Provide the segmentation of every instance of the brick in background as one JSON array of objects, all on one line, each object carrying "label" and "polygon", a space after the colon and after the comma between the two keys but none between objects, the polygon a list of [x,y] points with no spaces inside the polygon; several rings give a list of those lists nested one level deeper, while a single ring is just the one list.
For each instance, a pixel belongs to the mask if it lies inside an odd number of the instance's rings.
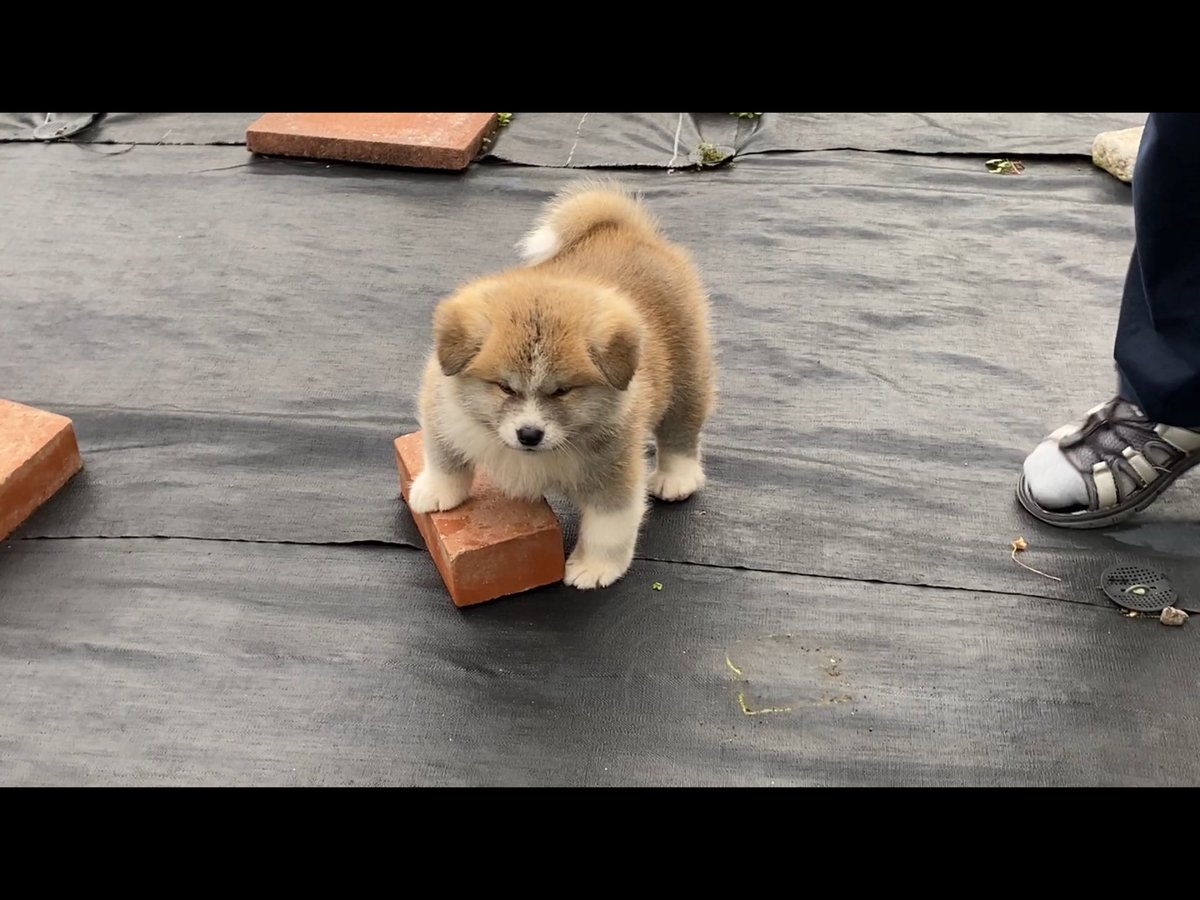
[{"label": "brick in background", "polygon": [[[465,607],[561,581],[566,570],[562,530],[556,516],[544,500],[533,502],[508,499],[482,473],[477,474],[470,498],[455,510],[412,515],[457,607]],[[394,441],[403,497],[407,500],[410,486],[423,467],[422,434],[418,432],[398,438]]]},{"label": "brick in background", "polygon": [[247,148],[253,153],[410,167],[461,170],[467,168],[478,153],[483,141],[496,126],[496,113],[266,113],[247,129]]},{"label": "brick in background", "polygon": [[72,422],[65,417],[13,402],[0,399],[0,541],[8,536],[38,508],[48,500],[83,467]]}]

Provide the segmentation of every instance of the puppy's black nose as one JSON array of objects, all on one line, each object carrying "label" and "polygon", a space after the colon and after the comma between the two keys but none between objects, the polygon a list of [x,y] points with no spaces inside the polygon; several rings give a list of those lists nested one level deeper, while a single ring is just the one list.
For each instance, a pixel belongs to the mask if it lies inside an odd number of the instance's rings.
[{"label": "puppy's black nose", "polygon": [[526,447],[535,447],[541,442],[544,436],[544,430],[534,427],[526,426],[518,429],[517,436],[520,444]]}]

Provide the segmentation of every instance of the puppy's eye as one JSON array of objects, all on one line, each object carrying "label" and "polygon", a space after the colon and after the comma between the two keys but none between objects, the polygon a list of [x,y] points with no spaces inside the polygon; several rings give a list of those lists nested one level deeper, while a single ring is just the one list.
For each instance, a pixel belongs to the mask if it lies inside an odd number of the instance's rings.
[{"label": "puppy's eye", "polygon": [[556,397],[560,397],[564,396],[572,391],[574,389],[570,386],[563,386],[554,391],[550,396]]},{"label": "puppy's eye", "polygon": [[503,393],[509,396],[513,396],[516,392],[508,385],[504,383],[498,382],[494,382],[495,386],[499,388]]}]

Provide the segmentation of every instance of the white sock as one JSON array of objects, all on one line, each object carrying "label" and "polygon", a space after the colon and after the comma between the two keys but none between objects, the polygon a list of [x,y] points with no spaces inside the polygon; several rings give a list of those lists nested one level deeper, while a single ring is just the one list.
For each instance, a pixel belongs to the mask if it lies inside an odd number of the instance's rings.
[{"label": "white sock", "polygon": [[1040,505],[1049,510],[1088,505],[1088,494],[1083,475],[1069,462],[1055,440],[1045,440],[1024,460],[1024,475],[1030,492]]}]

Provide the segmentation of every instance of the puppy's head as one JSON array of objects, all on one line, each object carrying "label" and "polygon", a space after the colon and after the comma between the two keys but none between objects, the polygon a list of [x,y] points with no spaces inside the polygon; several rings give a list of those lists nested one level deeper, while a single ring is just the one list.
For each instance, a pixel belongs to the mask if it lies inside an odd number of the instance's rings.
[{"label": "puppy's head", "polygon": [[594,284],[518,271],[472,284],[438,306],[434,319],[436,356],[443,374],[451,378],[461,408],[493,432],[498,440],[513,450],[535,453],[578,448],[581,440],[621,425],[631,383],[638,370],[642,352],[643,326],[631,303],[619,292]]}]

